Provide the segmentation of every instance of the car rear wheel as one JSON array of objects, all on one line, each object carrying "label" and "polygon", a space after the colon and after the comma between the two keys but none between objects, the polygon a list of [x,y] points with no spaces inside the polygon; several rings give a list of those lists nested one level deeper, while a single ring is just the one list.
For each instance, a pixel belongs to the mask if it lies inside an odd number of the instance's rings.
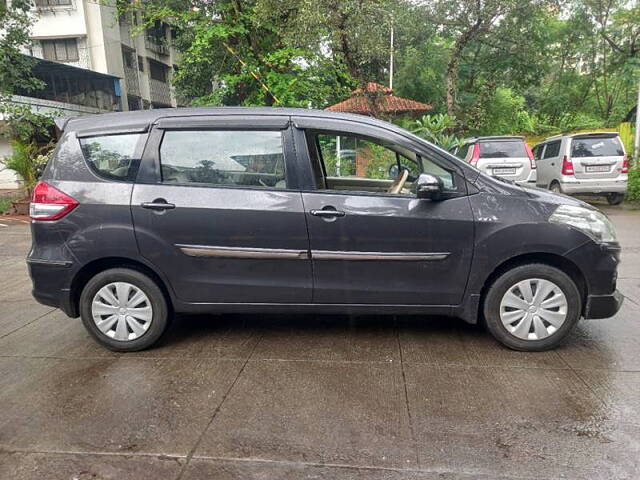
[{"label": "car rear wheel", "polygon": [[581,295],[574,281],[566,274],[557,268],[542,264],[529,264],[516,267],[502,274],[491,286],[487,292],[484,303],[484,314],[487,327],[495,338],[509,348],[524,351],[541,351],[553,348],[563,341],[579,320],[582,306]]},{"label": "car rear wheel", "polygon": [[607,201],[609,205],[617,205],[621,204],[624,200],[624,194],[620,193],[608,193],[606,197]]},{"label": "car rear wheel", "polygon": [[559,183],[555,181],[553,182],[552,182],[549,188],[549,190],[555,193],[562,193],[561,187]]},{"label": "car rear wheel", "polygon": [[124,268],[115,268],[98,273],[85,285],[80,298],[80,312],[84,326],[99,343],[113,351],[137,351],[150,347],[162,336],[168,325],[168,309],[166,300],[162,291],[154,281],[146,275],[138,271]]}]

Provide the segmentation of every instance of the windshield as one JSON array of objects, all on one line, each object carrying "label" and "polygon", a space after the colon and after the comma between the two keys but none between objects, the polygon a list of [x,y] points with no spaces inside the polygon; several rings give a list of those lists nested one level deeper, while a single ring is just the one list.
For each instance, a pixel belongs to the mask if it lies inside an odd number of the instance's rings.
[{"label": "windshield", "polygon": [[589,137],[585,138],[574,138],[572,141],[572,157],[588,157],[611,156],[624,156],[624,151],[618,137]]},{"label": "windshield", "polygon": [[504,141],[482,142],[479,143],[480,147],[480,158],[520,158],[527,157],[527,154],[523,140],[514,140],[512,141]]}]

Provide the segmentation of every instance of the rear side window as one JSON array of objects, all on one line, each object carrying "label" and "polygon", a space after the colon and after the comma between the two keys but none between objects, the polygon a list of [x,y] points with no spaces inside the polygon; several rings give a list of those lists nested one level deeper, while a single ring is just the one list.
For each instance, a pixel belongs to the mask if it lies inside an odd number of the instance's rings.
[{"label": "rear side window", "polygon": [[286,188],[282,135],[280,131],[251,131],[179,130],[181,131],[165,131],[160,150],[160,160],[163,183],[180,184],[198,184],[276,188]]},{"label": "rear side window", "polygon": [[561,143],[560,141],[555,141],[547,144],[544,154],[544,159],[556,157],[559,155]]},{"label": "rear side window", "polygon": [[468,150],[473,145],[471,144],[466,144],[462,146],[461,146],[459,150],[456,155],[459,158],[464,160],[466,158]]},{"label": "rear side window", "polygon": [[135,179],[140,161],[141,143],[143,134],[123,134],[121,135],[110,135],[81,138],[80,143],[83,154],[89,166],[97,175],[110,180],[131,181]]},{"label": "rear side window", "polygon": [[480,142],[480,158],[520,158],[528,156],[525,147],[524,142],[520,140],[515,141],[506,141],[484,142]]},{"label": "rear side window", "polygon": [[574,138],[572,141],[572,157],[588,157],[611,156],[623,156],[624,152],[620,140],[616,137],[589,137],[585,138]]}]

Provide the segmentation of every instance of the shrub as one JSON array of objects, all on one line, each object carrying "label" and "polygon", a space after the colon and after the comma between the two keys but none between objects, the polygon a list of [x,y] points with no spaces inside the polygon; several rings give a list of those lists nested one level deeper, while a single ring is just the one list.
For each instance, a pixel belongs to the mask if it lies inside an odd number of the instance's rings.
[{"label": "shrub", "polygon": [[638,165],[637,159],[629,172],[628,185],[626,197],[627,201],[640,202],[640,165]]},{"label": "shrub", "polygon": [[1,170],[10,170],[16,173],[19,179],[27,197],[30,197],[31,193],[41,174],[43,168],[46,164],[52,151],[52,144],[48,144],[44,146],[40,146],[34,143],[25,143],[19,140],[12,141],[13,154],[0,160],[0,163],[5,167]]}]

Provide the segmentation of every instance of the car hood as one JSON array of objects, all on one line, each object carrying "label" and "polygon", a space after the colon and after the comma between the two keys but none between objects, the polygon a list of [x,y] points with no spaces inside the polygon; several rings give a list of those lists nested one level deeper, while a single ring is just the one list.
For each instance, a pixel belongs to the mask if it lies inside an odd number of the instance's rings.
[{"label": "car hood", "polygon": [[555,193],[548,190],[536,187],[517,185],[518,189],[519,188],[531,198],[545,203],[559,205],[569,205],[578,206],[594,210],[598,210],[595,207],[583,201],[573,197],[558,193]]}]

